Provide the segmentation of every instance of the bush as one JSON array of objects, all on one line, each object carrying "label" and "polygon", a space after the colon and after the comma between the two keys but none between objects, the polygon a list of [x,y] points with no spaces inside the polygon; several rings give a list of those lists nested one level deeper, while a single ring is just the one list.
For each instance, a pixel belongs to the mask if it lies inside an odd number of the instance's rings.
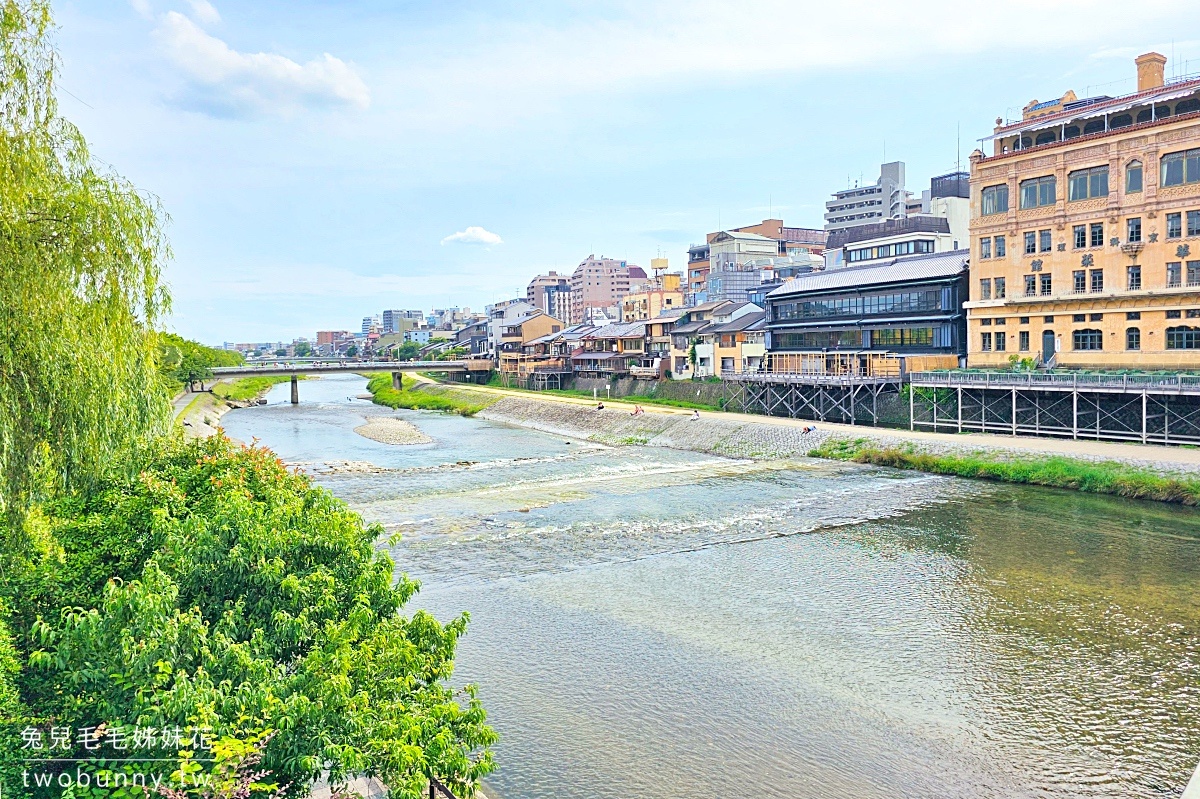
[{"label": "bush", "polygon": [[[18,646],[32,665],[20,678],[28,706],[56,726],[210,727],[217,738],[243,738],[258,731],[274,731],[262,764],[297,795],[326,768],[335,778],[367,772],[379,775],[398,797],[419,797],[428,773],[465,790],[494,766],[488,748],[496,738],[471,687],[458,694],[449,685],[457,639],[466,631],[466,614],[443,624],[420,610],[408,618],[399,613],[418,585],[402,575],[393,585],[393,561],[374,546],[383,529],[365,525],[346,505],[299,474],[291,473],[268,449],[240,447],[223,438],[164,443],[135,479],[113,482],[89,499],[60,501],[33,520],[53,536],[53,547],[6,582]],[[116,751],[87,752],[78,747],[55,757],[120,756]]]}]

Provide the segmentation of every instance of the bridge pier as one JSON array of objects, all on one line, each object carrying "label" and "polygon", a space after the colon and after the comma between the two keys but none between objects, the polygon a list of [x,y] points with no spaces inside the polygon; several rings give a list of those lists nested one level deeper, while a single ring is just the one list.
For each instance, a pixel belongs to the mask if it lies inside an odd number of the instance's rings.
[{"label": "bridge pier", "polygon": [[392,371],[392,384],[394,389],[398,391],[403,391],[403,381],[402,372],[398,371]]},{"label": "bridge pier", "polygon": [[291,404],[295,405],[299,403],[299,398],[298,375],[292,375],[290,384],[291,392]]}]

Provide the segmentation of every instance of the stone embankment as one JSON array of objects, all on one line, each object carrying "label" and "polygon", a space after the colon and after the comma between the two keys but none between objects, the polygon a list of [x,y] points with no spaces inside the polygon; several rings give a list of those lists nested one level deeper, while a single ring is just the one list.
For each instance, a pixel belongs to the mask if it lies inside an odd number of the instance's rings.
[{"label": "stone embankment", "polygon": [[[1052,439],[1021,439],[1019,447],[1009,438],[973,436],[968,442],[955,435],[914,437],[906,432],[879,428],[832,426],[811,422],[764,417],[762,421],[754,421],[741,414],[700,413],[700,419],[692,419],[692,411],[654,409],[635,417],[630,415],[630,405],[611,406],[599,411],[592,405],[508,395],[477,415],[483,418],[611,445],[642,444],[710,453],[738,458],[774,459],[804,456],[828,441],[863,439],[881,449],[894,448],[936,456],[964,456],[984,453],[995,459],[1065,456],[1076,460],[1096,462],[1119,462],[1164,473],[1200,475],[1200,464],[1157,459],[1158,447],[1144,447],[1145,454],[1117,456],[1079,451],[1063,452],[1063,442]],[[815,426],[815,430],[804,432],[804,426]]]}]

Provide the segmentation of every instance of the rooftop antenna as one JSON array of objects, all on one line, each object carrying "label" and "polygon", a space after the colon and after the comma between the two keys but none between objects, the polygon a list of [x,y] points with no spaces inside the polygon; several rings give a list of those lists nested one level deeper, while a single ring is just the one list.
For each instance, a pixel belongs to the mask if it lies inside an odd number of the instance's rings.
[{"label": "rooftop antenna", "polygon": [[961,122],[956,122],[956,172],[961,172]]}]

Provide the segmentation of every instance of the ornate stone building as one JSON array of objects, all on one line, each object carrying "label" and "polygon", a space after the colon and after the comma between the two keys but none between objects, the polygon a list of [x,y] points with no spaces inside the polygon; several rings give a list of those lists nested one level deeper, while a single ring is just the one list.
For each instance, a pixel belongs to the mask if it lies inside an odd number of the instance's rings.
[{"label": "ornate stone building", "polygon": [[1165,57],[1153,52],[1137,58],[1138,91],[1126,96],[1077,99],[1073,92],[1053,101],[1029,103],[1020,122],[996,125],[991,156],[977,150],[971,157],[971,282],[968,309],[968,362],[971,367],[1006,365],[1013,354],[1060,367],[1115,369],[1200,369],[1200,79],[1164,82]]}]

